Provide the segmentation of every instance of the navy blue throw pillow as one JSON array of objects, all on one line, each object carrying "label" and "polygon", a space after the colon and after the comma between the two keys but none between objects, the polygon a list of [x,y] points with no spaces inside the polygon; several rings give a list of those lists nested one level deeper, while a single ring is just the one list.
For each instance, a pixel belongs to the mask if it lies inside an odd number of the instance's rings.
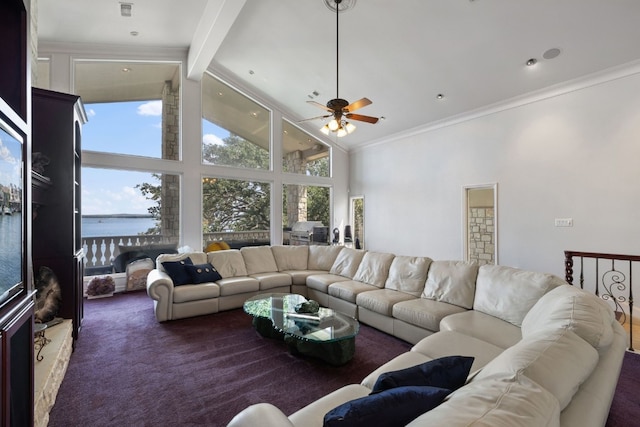
[{"label": "navy blue throw pillow", "polygon": [[442,388],[422,386],[407,386],[394,388],[347,402],[331,410],[325,415],[323,426],[328,427],[346,426],[353,427],[387,427],[404,426],[419,416],[438,406],[452,390]]},{"label": "navy blue throw pillow", "polygon": [[222,278],[218,271],[214,268],[212,264],[206,263],[207,264],[190,265],[186,265],[185,268],[190,276],[192,284],[196,284],[212,282],[222,279]]},{"label": "navy blue throw pillow", "polygon": [[430,386],[456,390],[464,385],[468,376],[475,357],[459,356],[448,356],[429,361],[415,366],[396,371],[387,372],[380,375],[373,387],[372,394],[378,392],[396,387],[405,386]]},{"label": "navy blue throw pillow", "polygon": [[193,264],[192,260],[188,257],[184,259],[179,261],[166,261],[162,262],[162,266],[173,281],[174,286],[177,286],[187,284],[191,282],[191,277],[185,268],[186,265],[191,265]]}]

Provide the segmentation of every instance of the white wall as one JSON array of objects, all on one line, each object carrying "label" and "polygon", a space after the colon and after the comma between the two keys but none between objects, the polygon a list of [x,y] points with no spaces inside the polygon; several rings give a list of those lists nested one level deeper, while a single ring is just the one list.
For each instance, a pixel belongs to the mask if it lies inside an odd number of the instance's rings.
[{"label": "white wall", "polygon": [[[466,185],[498,183],[498,259],[500,264],[552,273],[564,277],[564,250],[588,251],[639,255],[640,249],[640,76],[637,70],[630,70],[624,75],[613,75],[559,91],[520,103],[509,108],[473,117],[353,151],[350,156],[350,193],[365,195],[365,224],[367,249],[406,255],[428,256],[434,259],[463,259],[463,206],[462,187]],[[554,218],[573,218],[574,226],[570,228],[554,227]]]}]

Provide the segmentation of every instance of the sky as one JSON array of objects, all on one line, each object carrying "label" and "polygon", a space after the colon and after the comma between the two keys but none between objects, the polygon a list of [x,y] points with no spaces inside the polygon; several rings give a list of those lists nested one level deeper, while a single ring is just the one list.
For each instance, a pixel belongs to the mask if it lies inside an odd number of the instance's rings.
[{"label": "sky", "polygon": [[8,186],[11,184],[21,187],[22,180],[21,167],[21,152],[22,146],[20,142],[5,132],[4,132],[0,126],[0,186]]},{"label": "sky", "polygon": [[[91,104],[85,104],[88,120],[82,129],[82,150],[109,152],[130,155],[160,158],[162,133],[161,125],[162,117],[162,103],[159,99],[150,101]],[[82,178],[82,215],[111,214],[148,214],[147,208],[153,206],[154,202],[147,200],[135,186],[144,183],[158,183],[150,173],[136,172],[83,167]],[[208,144],[219,144],[230,133],[203,119],[203,143]]]}]

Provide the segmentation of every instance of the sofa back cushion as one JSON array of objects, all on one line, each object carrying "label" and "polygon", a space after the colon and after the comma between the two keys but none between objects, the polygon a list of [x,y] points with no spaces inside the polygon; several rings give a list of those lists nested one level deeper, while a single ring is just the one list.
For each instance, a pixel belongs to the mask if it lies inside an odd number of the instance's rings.
[{"label": "sofa back cushion", "polygon": [[364,257],[365,251],[344,247],[339,253],[329,271],[332,274],[338,275],[352,279],[355,275],[362,259]]},{"label": "sofa back cushion", "polygon": [[383,288],[387,279],[390,267],[395,256],[393,254],[373,252],[365,252],[363,257],[353,278],[354,280],[375,286],[379,288]]},{"label": "sofa back cushion", "polygon": [[338,255],[342,250],[343,246],[330,246],[312,245],[308,247],[309,254],[308,257],[308,270],[316,270],[329,271],[333,265]]},{"label": "sofa back cushion", "polygon": [[477,264],[463,261],[433,261],[429,268],[425,285],[422,297],[455,305],[468,309],[473,307],[477,275],[479,267]]},{"label": "sofa back cushion", "polygon": [[252,246],[248,247],[243,247],[239,250],[243,257],[248,275],[269,272],[277,272],[278,268],[270,246]]},{"label": "sofa back cushion", "polygon": [[498,426],[521,427],[560,427],[560,410],[558,401],[552,394],[529,379],[521,375],[512,375],[500,374],[472,382],[452,393],[442,404],[414,420],[408,427],[431,426]]},{"label": "sofa back cushion", "polygon": [[162,254],[158,255],[157,259],[156,268],[160,271],[167,272],[161,263],[166,262],[171,262],[180,261],[190,257],[192,264],[202,264],[207,262],[207,254],[203,252],[191,252],[175,254]]},{"label": "sofa back cushion", "polygon": [[507,349],[481,369],[479,373],[471,380],[473,382],[497,374],[503,373],[521,374],[536,382],[542,387],[552,393],[559,400],[561,411],[568,405],[581,384],[591,375],[598,362],[599,356],[597,351],[588,343],[573,332],[567,329],[556,329],[543,331],[533,334]]},{"label": "sofa back cushion", "polygon": [[206,254],[208,262],[211,263],[223,278],[246,276],[248,275],[243,256],[240,252],[240,250],[234,249],[228,249],[230,250],[225,250],[209,252]]},{"label": "sofa back cushion", "polygon": [[612,342],[615,334],[611,323],[616,320],[613,311],[607,303],[600,298],[576,287],[566,284],[551,290],[539,299],[522,321],[522,336],[526,337],[543,330],[566,328],[573,331],[579,336],[597,349],[608,347]]},{"label": "sofa back cushion", "polygon": [[278,271],[305,270],[307,269],[309,250],[307,245],[287,246],[281,245],[283,246],[272,246],[271,249],[277,265]]},{"label": "sofa back cushion", "polygon": [[384,286],[387,289],[399,291],[418,297],[422,294],[427,275],[427,272],[432,261],[429,257],[396,256],[393,260],[390,267],[387,279]]},{"label": "sofa back cushion", "polygon": [[473,309],[502,319],[520,327],[525,316],[537,301],[548,291],[566,282],[554,275],[522,270],[506,266],[482,265],[479,269],[476,284],[476,288]]}]

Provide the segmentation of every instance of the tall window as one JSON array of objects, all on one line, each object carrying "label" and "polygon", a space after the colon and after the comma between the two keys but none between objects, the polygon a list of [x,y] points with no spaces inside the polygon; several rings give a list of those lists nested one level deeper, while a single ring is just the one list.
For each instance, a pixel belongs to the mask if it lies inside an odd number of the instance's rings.
[{"label": "tall window", "polygon": [[220,241],[224,241],[234,247],[270,243],[270,195],[271,185],[265,182],[205,177],[202,181],[202,192],[203,212],[202,216],[203,240],[206,248],[209,244]]},{"label": "tall window", "polygon": [[158,63],[91,61],[80,60],[75,62],[75,92],[81,96],[89,119],[82,131],[91,133],[91,137],[83,140],[83,150],[176,160],[180,158],[179,136],[180,132],[180,65],[176,63]]},{"label": "tall window", "polygon": [[283,145],[283,171],[291,173],[303,174],[311,176],[330,177],[330,147],[321,142],[285,120],[282,123],[283,133],[282,137]]},{"label": "tall window", "polygon": [[[177,62],[156,62],[76,60],[74,64],[74,92],[81,96],[89,120],[83,127],[82,149],[85,153],[84,164],[89,153],[100,153],[97,162],[83,168],[82,184],[83,244],[86,255],[87,274],[98,274],[123,252],[125,246],[154,245],[177,246],[180,240],[180,175],[164,173],[162,160],[181,160],[180,127],[181,64]],[[116,167],[123,162],[128,164],[128,171]],[[136,156],[136,161],[123,160],[123,156]]]},{"label": "tall window", "polygon": [[178,243],[180,218],[179,204],[162,203],[166,200],[179,200],[180,179],[178,175],[82,167],[82,236],[87,256],[87,264],[89,268],[108,264],[119,254],[121,246],[140,246],[161,243]]},{"label": "tall window", "polygon": [[320,221],[325,227],[330,225],[330,187],[304,185],[288,184],[283,186],[283,228],[289,228],[299,221]]},{"label": "tall window", "polygon": [[205,164],[255,169],[270,169],[270,136],[271,116],[270,111],[219,80],[205,73],[202,80],[202,109],[203,113],[202,124],[202,159]]}]

